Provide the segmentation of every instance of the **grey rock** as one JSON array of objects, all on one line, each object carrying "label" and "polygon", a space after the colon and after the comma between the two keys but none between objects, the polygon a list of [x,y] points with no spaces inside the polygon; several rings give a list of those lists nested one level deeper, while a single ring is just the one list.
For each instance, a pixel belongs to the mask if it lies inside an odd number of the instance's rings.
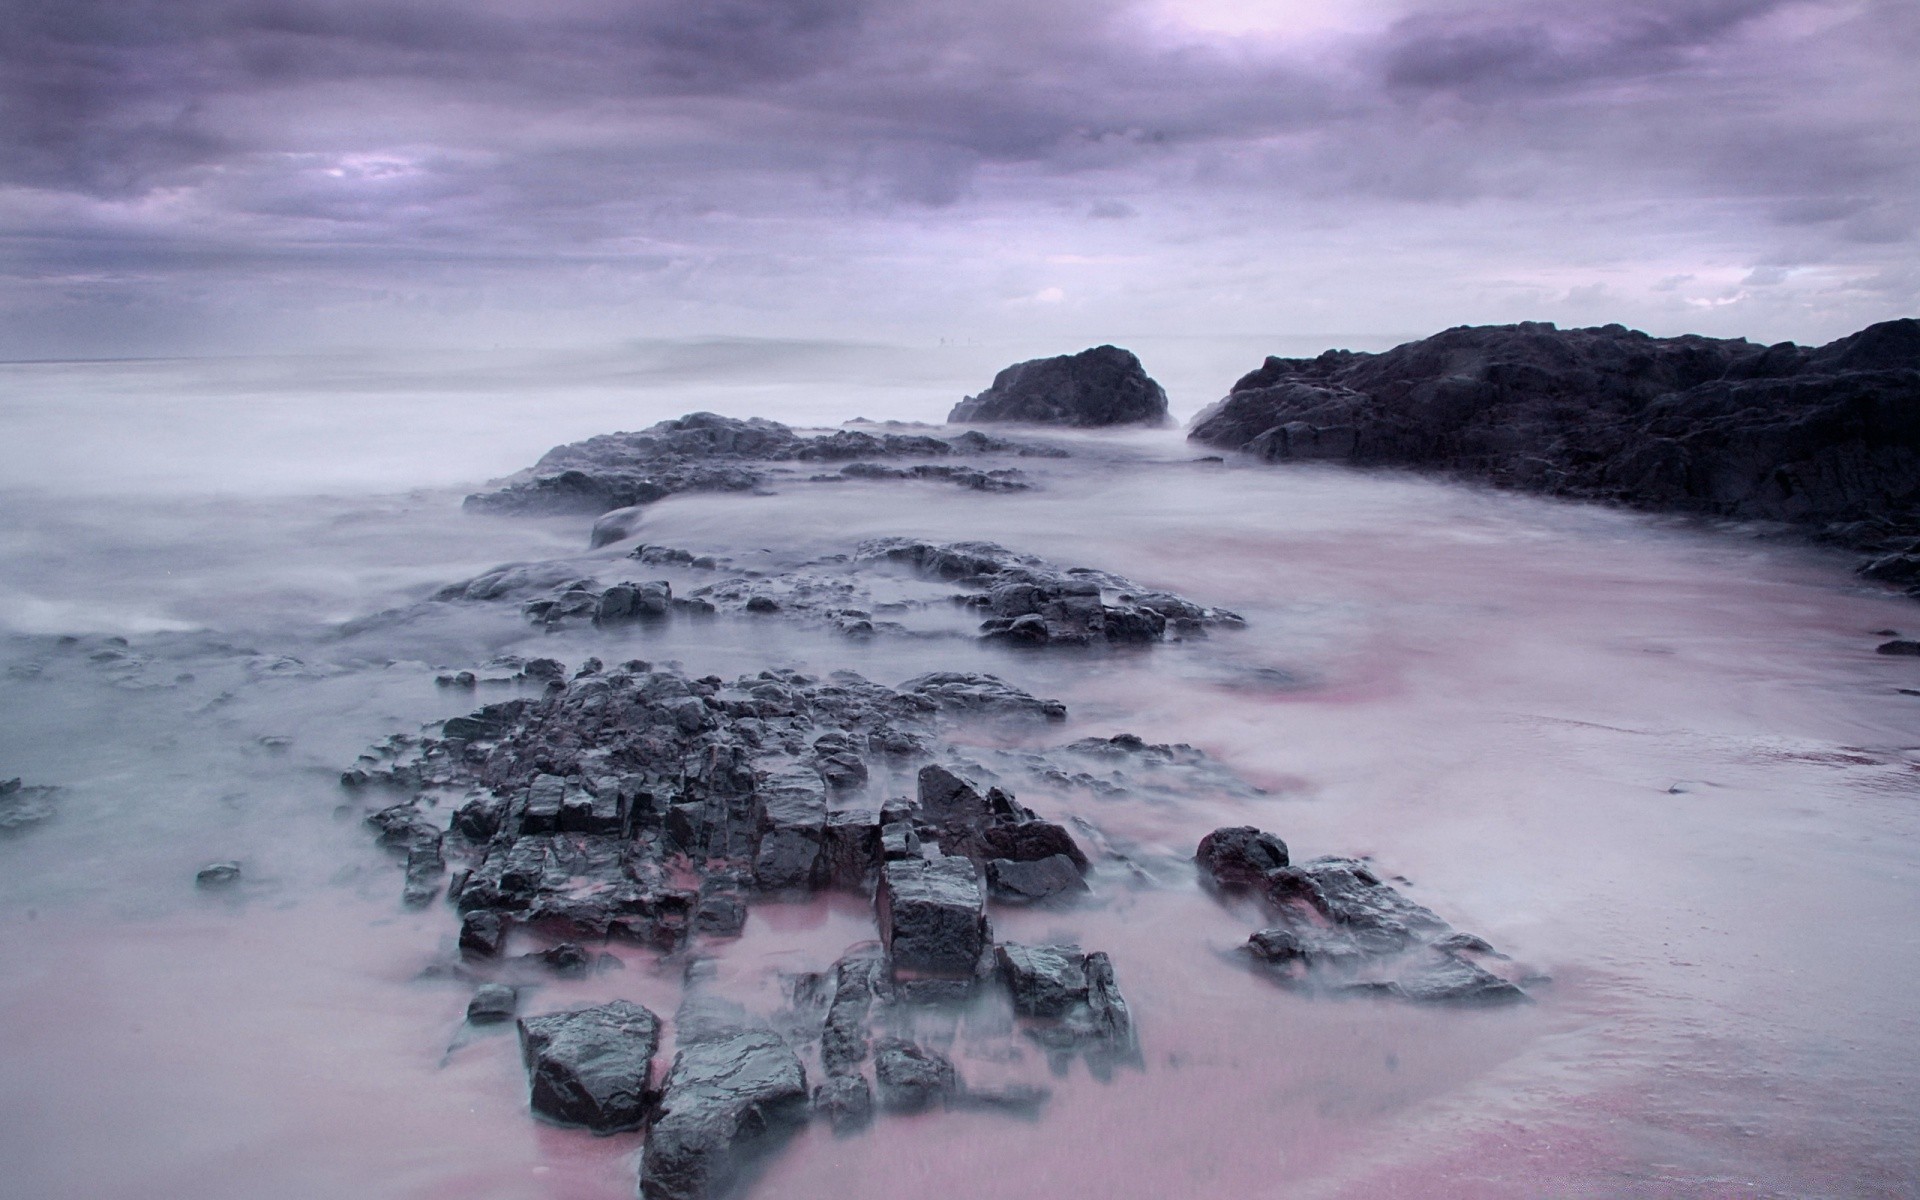
[{"label": "grey rock", "polygon": [[235,861],[225,861],[208,864],[198,871],[195,878],[196,885],[202,888],[223,888],[238,882],[242,873],[241,864]]},{"label": "grey rock", "polygon": [[1026,862],[997,858],[989,860],[986,865],[991,893],[994,899],[1005,903],[1028,904],[1089,892],[1088,887],[1078,866],[1064,854],[1056,853],[1045,858]]},{"label": "grey rock", "polygon": [[865,1077],[857,1074],[832,1075],[815,1088],[811,1103],[811,1111],[826,1118],[838,1135],[855,1132],[871,1123],[875,1105],[872,1090]]},{"label": "grey rock", "polygon": [[901,1039],[889,1038],[881,1041],[875,1048],[875,1076],[880,1106],[887,1111],[902,1113],[919,1112],[946,1101],[959,1087],[958,1075],[951,1061],[944,1056]]},{"label": "grey rock", "polygon": [[466,1008],[466,1019],[473,1024],[497,1024],[512,1019],[516,1009],[518,996],[515,988],[507,984],[490,983],[479,986]]},{"label": "grey rock", "polygon": [[1169,419],[1165,390],[1146,373],[1132,353],[1107,344],[1072,355],[1026,361],[1001,370],[987,391],[960,401],[949,414],[949,422],[1018,422],[1079,427],[1100,427],[1131,424],[1166,425]]},{"label": "grey rock", "polygon": [[1089,985],[1085,954],[1074,946],[1026,946],[1002,942],[996,948],[996,959],[1000,973],[1010,992],[1015,1012],[1022,1015],[1056,1018],[1063,1017],[1089,999]]},{"label": "grey rock", "polygon": [[946,976],[972,976],[986,945],[984,898],[974,863],[965,857],[949,856],[936,859],[906,859],[887,862],[875,900],[882,937],[895,968]]},{"label": "grey rock", "polygon": [[529,1076],[532,1109],[546,1119],[565,1124],[582,1125],[600,1134],[638,1127],[645,1118],[652,1060],[659,1043],[659,1020],[649,1009],[617,999],[596,1007],[520,1019],[518,1026],[523,1057]]},{"label": "grey rock", "polygon": [[796,1054],[776,1035],[766,1030],[744,1029],[682,1045],[665,1082],[657,1116],[651,1126],[641,1174],[641,1195],[648,1200],[699,1200],[727,1194],[751,1169],[754,1159],[807,1119],[808,1093],[804,1069]]},{"label": "grey rock", "polygon": [[507,934],[507,921],[499,911],[479,910],[463,914],[458,942],[462,955],[469,958],[494,958],[499,956],[504,946]]},{"label": "grey rock", "polygon": [[1249,826],[1218,828],[1203,838],[1195,854],[1204,878],[1216,886],[1231,889],[1263,886],[1269,873],[1290,864],[1288,848],[1278,837]]}]

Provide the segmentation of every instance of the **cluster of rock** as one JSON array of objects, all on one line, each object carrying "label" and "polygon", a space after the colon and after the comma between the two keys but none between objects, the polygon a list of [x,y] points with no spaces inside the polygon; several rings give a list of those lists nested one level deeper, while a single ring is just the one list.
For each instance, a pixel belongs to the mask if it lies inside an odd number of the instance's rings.
[{"label": "cluster of rock", "polygon": [[[791,570],[735,570],[729,559],[668,547],[641,544],[629,556],[645,564],[724,573],[725,577],[676,596],[671,579],[629,580],[605,586],[568,563],[512,564],[441,590],[434,598],[442,603],[518,599],[529,622],[546,627],[579,622],[610,624],[719,613],[782,616],[858,636],[908,633],[906,625],[877,614],[956,604],[982,612],[981,638],[1037,647],[1149,643],[1243,626],[1243,619],[1227,609],[1204,606],[1172,592],[1144,588],[1121,576],[1087,567],[1064,567],[987,542],[942,543],[896,536],[860,542],[852,552],[806,562]],[[900,571],[944,585],[933,598],[875,598],[874,581]]]},{"label": "cluster of rock", "polygon": [[1222,894],[1256,896],[1274,923],[1250,936],[1243,951],[1275,979],[1292,988],[1320,992],[1377,994],[1425,1002],[1502,1003],[1525,999],[1521,987],[1475,961],[1481,957],[1501,958],[1483,938],[1453,930],[1445,921],[1383,881],[1361,860],[1326,856],[1295,865],[1283,840],[1252,826],[1218,828],[1201,840],[1195,856],[1204,882]]},{"label": "cluster of rock", "polygon": [[[593,958],[578,942],[614,938],[667,953],[740,933],[751,903],[836,888],[872,897],[878,939],[795,988],[799,1003],[777,1026],[691,992],[675,1022],[677,1055],[660,1086],[651,1081],[662,1025],[651,1011],[624,1001],[520,1022],[533,1107],[548,1118],[605,1132],[647,1127],[642,1193],[652,1198],[709,1196],[782,1131],[815,1112],[848,1129],[881,1110],[910,1111],[940,1104],[1032,1111],[1045,1090],[968,1087],[949,1057],[912,1037],[915,1012],[993,1001],[1059,1071],[1079,1057],[1098,1075],[1139,1060],[1132,1020],[1107,957],[1068,946],[995,944],[988,906],[1058,901],[1087,891],[1088,857],[1065,826],[1041,817],[1001,788],[981,790],[938,761],[944,724],[957,716],[1048,722],[1065,710],[988,676],[937,672],[889,689],[843,671],[826,680],[781,671],[725,682],[632,662],[610,670],[591,660],[571,676],[556,662],[535,659],[519,676],[547,682],[543,696],[520,696],[444,722],[440,737],[390,737],[342,779],[354,788],[401,787],[412,795],[367,816],[383,841],[405,855],[405,900],[422,905],[445,889],[462,915],[458,944],[471,965],[500,964],[516,928],[567,940],[537,956],[550,967],[586,967]],[[475,994],[472,1020],[499,1020],[514,1011],[514,989],[494,982]],[[818,1055],[820,1081],[810,1089],[803,1055]]]},{"label": "cluster of rock", "polygon": [[[947,1053],[910,1035],[928,1003],[901,986],[899,952],[873,942],[852,947],[831,968],[794,979],[794,1006],[773,1020],[759,1018],[693,985],[675,1015],[675,1054],[663,1080],[653,1081],[663,1022],[650,1010],[626,1000],[520,1019],[518,1027],[532,1110],[549,1120],[606,1133],[645,1129],[639,1193],[648,1200],[696,1200],[729,1193],[787,1136],[816,1116],[844,1134],[866,1127],[878,1112],[910,1114],[937,1107],[996,1110],[1031,1116],[1050,1098],[1048,1088],[1025,1084],[981,1087],[969,1084]],[[978,977],[1022,1034],[1043,1049],[1057,1073],[1079,1057],[1103,1078],[1116,1066],[1141,1064],[1132,1019],[1107,957],[1068,945],[1027,946],[1003,942],[992,950],[992,967]]]},{"label": "cluster of rock", "polygon": [[1170,422],[1166,392],[1145,372],[1136,355],[1111,345],[1103,345],[1076,354],[1026,361],[1002,369],[987,390],[959,402],[948,415],[949,422],[1014,422],[1087,428],[1126,425],[1164,426]]},{"label": "cluster of rock", "polygon": [[[501,488],[468,496],[464,505],[471,511],[517,514],[546,513],[601,514],[651,503],[676,493],[698,491],[752,491],[767,484],[780,464],[847,463],[839,478],[893,477],[868,459],[932,459],[971,455],[1061,457],[1066,452],[1055,447],[1010,441],[971,431],[953,436],[844,430],[809,437],[779,422],[696,413],[656,424],[643,431],[607,434],[551,449],[523,477]],[[969,468],[921,472],[914,468],[911,477],[944,479],[982,490],[1016,490],[1027,485],[1018,476]]]},{"label": "cluster of rock", "polygon": [[1457,328],[1376,355],[1332,350],[1312,359],[1270,358],[1194,421],[1191,439],[1273,460],[1313,460],[1440,469],[1512,488],[1674,511],[1794,523],[1832,540],[1881,555],[1869,573],[1907,586],[1920,578],[1920,320],[1887,321],[1819,348],[1696,337],[1655,338],[1617,325],[1564,331],[1546,323]]},{"label": "cluster of rock", "polygon": [[963,587],[962,602],[991,614],[980,628],[983,637],[1029,645],[1078,645],[1159,641],[1170,635],[1197,635],[1211,628],[1243,626],[1243,618],[1225,609],[1205,607],[1171,592],[1144,589],[1120,576],[1090,568],[1063,568],[988,542],[938,543],[898,537],[863,541],[856,551],[855,563],[900,563],[922,576],[948,581]]}]

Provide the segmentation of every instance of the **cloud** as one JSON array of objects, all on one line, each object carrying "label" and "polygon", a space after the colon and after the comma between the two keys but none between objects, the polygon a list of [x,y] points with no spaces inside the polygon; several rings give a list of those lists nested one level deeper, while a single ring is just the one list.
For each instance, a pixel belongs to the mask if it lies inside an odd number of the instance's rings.
[{"label": "cloud", "polygon": [[[922,0],[299,0],[14,0],[0,51],[0,230],[16,268],[0,284],[0,312],[29,308],[43,279],[101,279],[161,302],[286,285],[263,303],[441,287],[477,294],[605,295],[603,273],[627,276],[658,310],[749,322],[826,295],[847,320],[995,312],[1020,254],[1124,255],[1133,266],[1100,281],[1112,296],[1148,297],[1184,280],[1172,317],[1209,328],[1309,287],[1333,296],[1328,270],[1394,279],[1415,252],[1436,272],[1466,240],[1493,295],[1498,277],[1640,265],[1647,282],[1759,262],[1824,263],[1865,276],[1911,264],[1920,169],[1914,54],[1920,53],[1920,10],[1902,0],[1382,0],[1342,7],[1340,20],[1255,23],[1238,7],[1218,30],[1170,37],[1166,5],[1119,0],[938,4]],[[1460,302],[1459,287],[1392,299],[1381,318],[1403,329]],[[1124,313],[1075,283],[1075,313]],[[982,260],[973,293],[954,291],[970,267],[940,255]],[[924,277],[900,280],[904,261],[928,264]]]}]

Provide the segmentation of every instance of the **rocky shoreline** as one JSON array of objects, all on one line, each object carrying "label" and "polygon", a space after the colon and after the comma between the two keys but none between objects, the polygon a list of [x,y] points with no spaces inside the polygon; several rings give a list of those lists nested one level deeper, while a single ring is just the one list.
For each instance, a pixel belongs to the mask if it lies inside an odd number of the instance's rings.
[{"label": "rocky shoreline", "polygon": [[[1158,746],[1125,734],[1036,751],[992,750],[979,736],[995,726],[1041,730],[1065,718],[1065,706],[980,672],[930,671],[890,687],[845,670],[821,676],[774,668],[727,681],[637,659],[614,665],[509,658],[440,675],[447,689],[509,688],[513,696],[375,747],[341,777],[401,866],[403,902],[420,907],[442,897],[458,915],[458,958],[434,969],[471,985],[470,1023],[517,1022],[533,1112],[601,1134],[643,1130],[642,1196],[692,1200],[738,1189],[764,1155],[809,1119],[850,1134],[883,1115],[946,1107],[1036,1116],[1051,1097],[1043,1080],[970,1082],[965,1057],[1017,1063],[1026,1045],[1058,1076],[1081,1063],[1098,1079],[1146,1066],[1133,1011],[1120,990],[1126,964],[1071,943],[1023,944],[996,936],[995,912],[1044,905],[1065,916],[1114,887],[1153,886],[1154,871],[1192,879],[1192,863],[1144,864],[1085,818],[1061,822],[1019,801],[1008,776],[1117,796],[1141,789],[1254,794],[1190,747]],[[349,633],[469,606],[510,606],[541,630],[777,620],[857,638],[967,639],[1081,653],[1204,637],[1245,625],[1237,614],[1091,566],[1066,566],[991,543],[896,536],[860,541],[841,553],[740,563],[728,554],[639,542],[620,560],[668,576],[594,579],[576,561],[512,564],[445,587],[417,606],[352,623]],[[633,538],[645,505],[678,492],[933,480],[1010,493],[1033,485],[995,459],[1063,457],[1059,447],[980,434],[800,433],[772,422],[699,414],[554,450],[520,478],[467,501],[475,512],[595,515],[592,549]],[[1253,965],[1293,991],[1363,992],[1425,1003],[1522,999],[1520,986],[1470,961],[1492,947],[1458,934],[1352,859],[1287,866],[1284,849],[1262,888],[1278,924],[1255,935]],[[754,907],[833,892],[860,896],[871,907],[873,937],[788,984],[780,1011],[752,1013],[707,984],[712,949],[740,935]],[[1150,424],[1164,419],[1165,395],[1123,351],[1012,367],[961,415],[1044,412],[1073,425],[1095,410]],[[624,1000],[560,1012],[518,1013],[528,979],[605,969],[620,947],[678,965],[682,1000],[670,1015]],[[1223,830],[1200,845],[1200,876],[1229,903],[1247,881],[1222,864]],[[848,460],[838,477],[791,465]],[[878,462],[938,458],[938,473]],[[1066,402],[1034,398],[1048,387],[1066,389]],[[1301,987],[1340,974],[1340,987]]]},{"label": "rocky shoreline", "polygon": [[1805,535],[1864,553],[1863,575],[1920,593],[1920,331],[1911,317],[1875,325],[1819,348],[1696,337],[1655,338],[1617,325],[1563,331],[1548,323],[1457,328],[1374,355],[1332,349],[1313,359],[1269,358],[1193,421],[1190,440],[1266,460],[1431,470],[1507,488],[1666,512],[1781,523]]},{"label": "rocky shoreline", "polygon": [[[669,1019],[629,1000],[518,1018],[533,1112],[601,1133],[644,1131],[641,1195],[682,1200],[721,1195],[752,1177],[755,1162],[810,1119],[850,1134],[884,1114],[950,1107],[1037,1114],[1050,1097],[1045,1084],[970,1085],[955,1060],[956,1039],[1003,1062],[1034,1045],[1054,1072],[1146,1067],[1133,1012],[1118,987],[1125,964],[1072,944],[1023,945],[995,936],[995,911],[1042,904],[1068,913],[1141,866],[1082,818],[1066,824],[1020,803],[1004,772],[1127,792],[1143,767],[1228,789],[1199,753],[1119,735],[1018,757],[984,750],[969,728],[1057,723],[1066,708],[987,674],[935,670],[890,687],[849,671],[690,677],[671,664],[509,659],[441,676],[443,687],[510,686],[520,694],[374,748],[342,780],[372,802],[366,820],[403,860],[403,900],[421,906],[443,895],[459,915],[457,976],[473,984],[472,1022],[514,1018],[526,972],[596,970],[620,944],[680,965],[683,998]],[[1520,489],[1721,516],[1786,521],[1826,539],[1887,554],[1872,572],[1897,583],[1920,534],[1920,331],[1896,321],[1818,350],[1536,325],[1456,330],[1382,354],[1269,361],[1193,424],[1191,440],[1267,459],[1440,469]],[[1239,628],[1239,615],[1090,566],[1064,566],[992,543],[893,536],[810,557],[778,554],[747,567],[725,553],[637,542],[622,561],[660,574],[601,582],[570,561],[512,564],[443,588],[422,605],[373,620],[415,620],[448,605],[510,605],[540,629],[776,619],[859,639],[968,637],[1035,648],[1142,646]],[[594,515],[593,549],[634,538],[646,505],[680,492],[931,481],[1008,494],[1044,485],[1007,461],[1066,457],[1061,446],[982,434],[852,430],[809,436],[777,423],[701,414],[554,449],[520,477],[466,501],[478,513]],[[1246,965],[1293,994],[1456,1004],[1523,1002],[1537,977],[1402,893],[1368,861],[1328,856],[1296,864],[1282,839],[1248,825],[1209,832],[1186,869],[1227,905],[1256,907],[1265,922],[1238,951]],[[871,904],[874,937],[791,983],[781,1011],[752,1013],[705,985],[709,949],[740,934],[753,908],[835,890]],[[1164,422],[1165,395],[1129,354],[1108,348],[1010,367],[952,419],[1080,426]],[[1099,779],[1068,760],[1106,762]],[[847,463],[824,476],[803,465]]]}]

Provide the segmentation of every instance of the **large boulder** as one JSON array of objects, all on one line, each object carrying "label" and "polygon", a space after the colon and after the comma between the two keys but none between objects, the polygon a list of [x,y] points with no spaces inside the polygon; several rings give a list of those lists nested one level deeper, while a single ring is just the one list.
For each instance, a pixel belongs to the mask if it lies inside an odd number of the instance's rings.
[{"label": "large boulder", "polygon": [[1797,523],[1835,541],[1882,553],[1907,551],[1920,539],[1920,320],[1884,322],[1819,349],[1692,336],[1657,338],[1616,325],[1564,331],[1546,323],[1457,328],[1374,355],[1332,349],[1314,359],[1270,358],[1194,421],[1190,439],[1272,461],[1324,460],[1363,466],[1405,466],[1435,469],[1524,490],[1626,503],[1652,509]]},{"label": "large boulder", "polygon": [[641,1174],[640,1195],[646,1200],[700,1200],[726,1194],[751,1166],[756,1155],[806,1121],[809,1095],[803,1066],[793,1049],[768,1029],[722,1029],[681,1046],[665,1082],[659,1110],[651,1126]]},{"label": "large boulder", "polygon": [[875,900],[880,929],[893,964],[908,971],[956,977],[973,975],[987,944],[984,897],[975,863],[966,857],[952,856],[930,860],[918,858],[887,862]]},{"label": "large boulder", "polygon": [[523,1057],[529,1075],[531,1104],[535,1112],[558,1123],[584,1125],[598,1134],[636,1128],[644,1121],[652,1060],[659,1043],[659,1020],[649,1009],[626,1001],[616,1000],[596,1007],[521,1019],[518,1025]]},{"label": "large boulder", "polygon": [[1146,373],[1135,354],[1111,345],[1102,345],[1080,353],[1027,361],[1002,369],[986,391],[958,402],[948,417],[949,422],[1017,422],[1077,427],[1129,425],[1164,426],[1170,421],[1165,390]]}]

